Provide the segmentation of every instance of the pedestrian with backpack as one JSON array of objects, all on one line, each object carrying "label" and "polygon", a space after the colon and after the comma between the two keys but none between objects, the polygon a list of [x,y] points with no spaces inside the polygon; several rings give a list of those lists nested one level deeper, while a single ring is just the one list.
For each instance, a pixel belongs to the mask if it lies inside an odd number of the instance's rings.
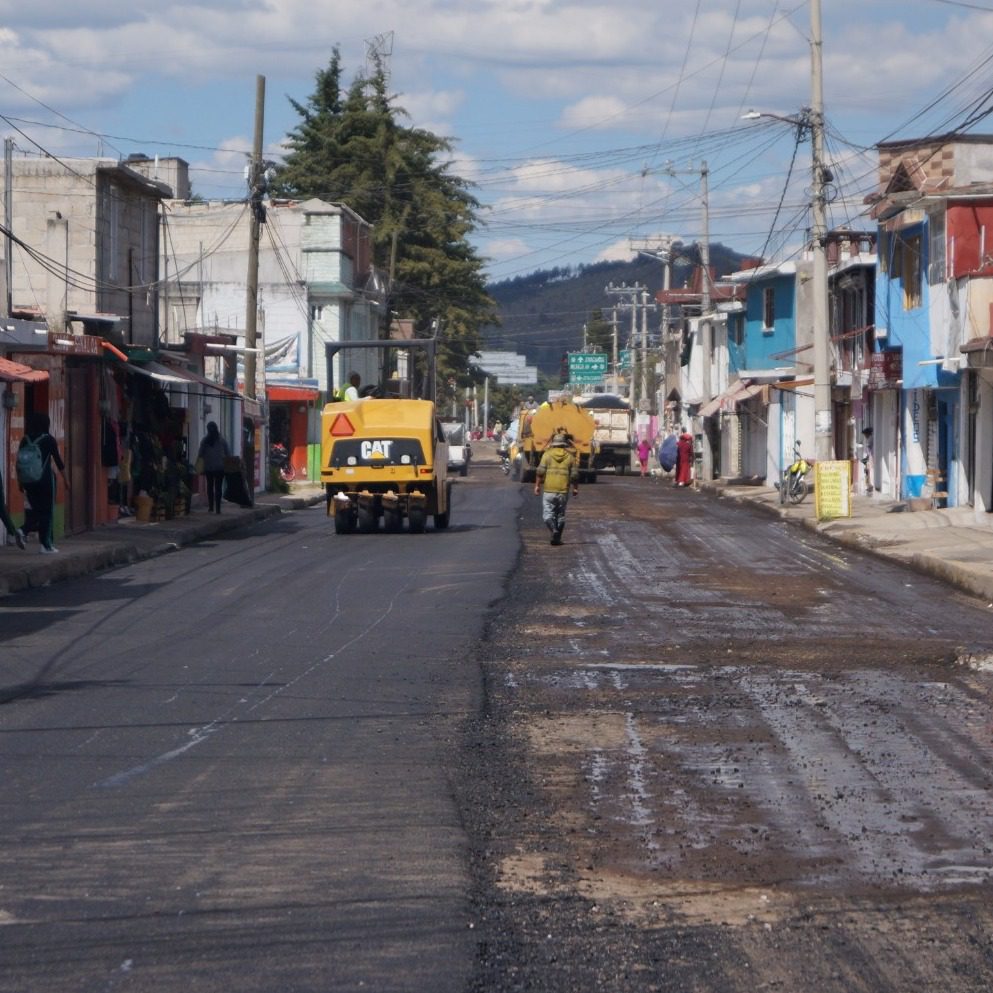
[{"label": "pedestrian with backpack", "polygon": [[17,481],[25,495],[37,522],[41,554],[54,554],[59,551],[54,545],[54,515],[56,492],[56,481],[53,465],[58,471],[68,492],[69,486],[65,473],[65,467],[56,441],[50,434],[50,418],[46,413],[34,412],[28,416],[27,431],[21,441],[16,460]]}]

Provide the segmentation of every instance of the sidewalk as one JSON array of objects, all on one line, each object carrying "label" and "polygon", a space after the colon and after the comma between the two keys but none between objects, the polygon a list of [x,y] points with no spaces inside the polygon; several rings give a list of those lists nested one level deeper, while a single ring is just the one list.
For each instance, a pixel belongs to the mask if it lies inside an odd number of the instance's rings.
[{"label": "sidewalk", "polygon": [[195,510],[188,516],[155,523],[139,523],[132,517],[79,535],[63,537],[57,541],[58,555],[40,555],[36,536],[30,536],[26,551],[0,542],[0,596],[46,585],[165,554],[179,548],[246,525],[278,515],[285,511],[302,508],[324,500],[321,487],[303,486],[294,488],[290,494],[266,493],[257,496],[255,506],[246,508],[226,502],[221,514],[211,514],[205,509]]},{"label": "sidewalk", "polygon": [[911,512],[906,502],[893,502],[861,496],[852,497],[852,517],[819,523],[814,516],[814,501],[812,492],[799,506],[781,506],[778,491],[764,486],[736,485],[715,481],[700,487],[719,493],[719,497],[750,503],[793,523],[803,525],[845,545],[859,548],[903,563],[917,570],[940,578],[967,592],[983,598],[993,606],[993,514],[980,512],[967,507]]}]

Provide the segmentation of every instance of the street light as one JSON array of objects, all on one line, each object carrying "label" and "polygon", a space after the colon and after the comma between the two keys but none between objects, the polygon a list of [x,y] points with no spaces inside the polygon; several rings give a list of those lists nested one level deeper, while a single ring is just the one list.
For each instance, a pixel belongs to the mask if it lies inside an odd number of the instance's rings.
[{"label": "street light", "polygon": [[[812,183],[811,206],[812,220],[811,243],[813,259],[813,318],[815,433],[815,458],[819,461],[831,461],[834,455],[830,367],[830,353],[827,262],[825,245],[827,234],[826,209],[826,187],[834,178],[823,162],[824,139],[823,110],[803,107],[798,115],[782,115],[752,110],[741,116],[748,120],[770,118],[788,123],[797,129],[798,142],[810,131],[812,146]],[[815,101],[820,108],[819,46],[814,46],[815,57],[813,70]]]}]

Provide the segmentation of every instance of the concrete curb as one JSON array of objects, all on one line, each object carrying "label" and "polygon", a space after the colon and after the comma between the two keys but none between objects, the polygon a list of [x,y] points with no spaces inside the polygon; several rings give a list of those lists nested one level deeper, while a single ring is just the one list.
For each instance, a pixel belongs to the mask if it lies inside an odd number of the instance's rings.
[{"label": "concrete curb", "polygon": [[79,537],[80,545],[68,547],[58,556],[47,557],[31,554],[22,568],[7,569],[0,573],[0,596],[32,589],[157,557],[220,534],[279,515],[284,510],[276,504],[262,504],[226,515],[218,515],[192,526],[177,528],[157,542],[149,532],[123,535],[118,532],[111,535],[92,532]]},{"label": "concrete curb", "polygon": [[[701,485],[700,490],[714,494],[719,498],[749,505],[794,526],[802,526],[823,536],[840,545],[870,554],[878,558],[908,566],[915,571],[941,580],[969,594],[993,603],[993,576],[984,575],[965,564],[940,556],[913,550],[912,539],[893,535],[879,536],[849,520],[842,529],[835,520],[821,524],[812,517],[760,499],[752,499],[740,492],[727,492],[723,487]],[[967,548],[973,551],[976,545],[968,538],[962,538]]]}]

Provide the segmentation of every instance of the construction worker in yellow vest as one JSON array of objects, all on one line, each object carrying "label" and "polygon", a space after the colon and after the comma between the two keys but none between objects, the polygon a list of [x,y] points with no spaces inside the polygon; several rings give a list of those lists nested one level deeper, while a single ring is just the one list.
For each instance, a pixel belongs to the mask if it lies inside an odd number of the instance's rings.
[{"label": "construction worker in yellow vest", "polygon": [[566,434],[559,432],[554,435],[537,468],[534,494],[542,496],[542,519],[551,534],[550,545],[561,545],[569,494],[578,495],[579,474],[577,457]]}]

